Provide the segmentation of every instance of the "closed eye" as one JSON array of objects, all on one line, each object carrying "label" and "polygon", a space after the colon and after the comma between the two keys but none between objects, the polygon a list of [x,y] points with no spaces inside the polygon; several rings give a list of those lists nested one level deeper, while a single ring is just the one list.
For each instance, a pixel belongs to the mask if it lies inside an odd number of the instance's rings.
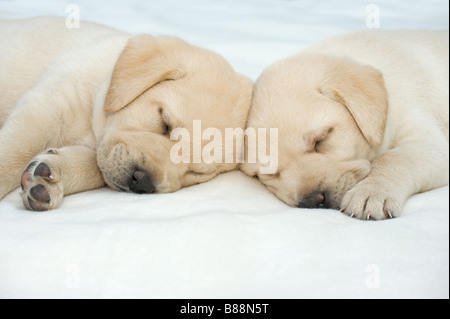
[{"label": "closed eye", "polygon": [[318,134],[312,136],[309,134],[305,136],[305,140],[308,146],[308,152],[312,152],[319,153],[323,152],[326,147],[327,142],[333,130],[333,128],[326,128],[323,130]]},{"label": "closed eye", "polygon": [[166,114],[162,108],[160,108],[159,111],[161,118],[161,132],[163,135],[170,136],[171,129],[170,121],[168,117],[167,112]]},{"label": "closed eye", "polygon": [[324,145],[324,139],[320,140],[318,140],[314,142],[314,152],[319,153],[320,153],[321,150],[323,145]]}]

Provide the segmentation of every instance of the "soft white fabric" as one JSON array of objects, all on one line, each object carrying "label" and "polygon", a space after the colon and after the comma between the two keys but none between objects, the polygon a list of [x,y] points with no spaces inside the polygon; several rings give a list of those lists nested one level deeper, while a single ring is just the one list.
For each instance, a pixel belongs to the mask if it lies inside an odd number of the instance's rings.
[{"label": "soft white fabric", "polygon": [[[0,202],[0,298],[328,298],[449,298],[449,187],[446,187],[412,197],[400,218],[376,222],[354,220],[334,210],[311,210],[290,208],[278,200],[257,181],[236,171],[219,176],[210,182],[183,189],[173,194],[141,195],[115,192],[107,188],[68,196],[58,210],[40,213],[27,211],[23,208],[17,189]],[[255,79],[263,69],[271,63],[331,35],[367,28],[366,20],[373,11],[369,1],[344,1],[206,0],[132,1],[122,2],[85,0],[72,2],[79,6],[81,19],[96,21],[131,32],[175,35],[195,44],[217,51],[230,61],[236,70]],[[446,0],[397,2],[378,0],[380,28],[427,28],[448,29],[448,4]],[[50,14],[67,16],[64,1],[0,1],[0,18],[16,18]]]}]

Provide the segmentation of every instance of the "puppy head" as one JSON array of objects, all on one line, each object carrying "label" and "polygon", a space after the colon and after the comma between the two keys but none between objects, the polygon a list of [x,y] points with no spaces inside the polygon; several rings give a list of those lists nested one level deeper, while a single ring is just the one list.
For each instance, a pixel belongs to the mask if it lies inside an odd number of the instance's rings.
[{"label": "puppy head", "polygon": [[[311,208],[318,207],[339,208],[343,195],[358,182],[367,176],[370,170],[370,161],[375,155],[374,148],[381,145],[383,141],[388,109],[387,94],[381,73],[373,68],[349,59],[322,55],[301,54],[281,61],[266,69],[255,84],[253,101],[248,124],[249,128],[278,128],[278,170],[273,174],[260,174],[262,164],[247,161],[241,167],[242,171],[251,176],[257,176],[266,187],[288,205]],[[247,149],[250,153],[252,146],[248,145]]]},{"label": "puppy head", "polygon": [[[248,115],[252,92],[252,82],[247,78],[236,73],[224,59],[215,53],[190,45],[176,38],[141,35],[131,39],[116,63],[104,106],[107,117],[105,128],[98,145],[98,163],[107,184],[114,189],[143,193],[160,192],[171,192],[183,187],[206,181],[218,174],[236,168],[236,161],[229,163],[217,160],[212,162],[199,161],[195,158],[199,139],[205,144],[205,135],[196,136],[198,129],[214,128],[217,135],[223,135],[226,128],[244,128]],[[184,145],[182,151],[187,160],[179,161],[179,147],[174,153],[174,146],[182,141]],[[179,140],[170,139],[171,133],[177,129],[186,134],[178,136]],[[214,149],[217,153],[226,151],[224,143],[217,143]],[[196,122],[201,128],[195,127]]]}]

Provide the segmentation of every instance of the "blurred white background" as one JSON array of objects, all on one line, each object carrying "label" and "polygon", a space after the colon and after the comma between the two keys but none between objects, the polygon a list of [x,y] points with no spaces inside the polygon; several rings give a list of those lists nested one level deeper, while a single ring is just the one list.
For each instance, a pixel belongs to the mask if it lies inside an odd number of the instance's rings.
[{"label": "blurred white background", "polygon": [[429,28],[448,29],[449,20],[448,16],[449,5],[446,0],[381,1],[359,0],[318,1],[314,0],[158,0],[141,1],[137,0],[123,1],[92,0],[70,1],[44,0],[0,0],[0,18],[19,18],[43,15],[69,16],[71,12],[66,12],[69,4],[78,6],[81,20],[89,20],[109,25],[129,32],[171,35],[178,36],[192,43],[212,49],[224,55],[238,70],[255,78],[267,64],[291,54],[308,45],[332,35],[367,28],[366,22],[376,13],[379,18],[379,27],[384,29],[405,28]]}]

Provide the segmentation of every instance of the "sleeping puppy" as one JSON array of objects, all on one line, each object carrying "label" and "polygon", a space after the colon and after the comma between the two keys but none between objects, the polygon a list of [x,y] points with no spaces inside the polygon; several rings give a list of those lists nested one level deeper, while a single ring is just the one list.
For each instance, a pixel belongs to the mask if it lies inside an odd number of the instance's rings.
[{"label": "sleeping puppy", "polygon": [[173,162],[170,157],[171,148],[177,141],[169,138],[173,128],[182,128],[191,134],[194,120],[201,120],[202,127],[213,127],[221,130],[245,126],[251,101],[252,83],[250,79],[236,73],[222,57],[210,51],[190,45],[178,38],[128,34],[108,27],[82,21],[80,29],[67,29],[63,18],[43,17],[32,19],[0,22],[0,137],[0,199],[21,185],[24,205],[29,209],[41,211],[56,208],[65,195],[101,187],[105,183],[114,189],[139,193],[154,193],[172,192],[184,187],[209,180],[219,173],[237,168],[237,163]]},{"label": "sleeping puppy", "polygon": [[264,185],[285,203],[293,207],[338,209],[353,217],[361,219],[383,219],[399,215],[406,200],[413,194],[430,190],[448,184],[449,172],[449,52],[448,31],[387,31],[377,30],[359,32],[332,38],[299,54],[280,61],[267,68],[255,83],[253,99],[248,128],[278,128],[278,170],[271,174],[260,174],[261,163],[246,162],[240,169],[251,176],[257,176]]}]

